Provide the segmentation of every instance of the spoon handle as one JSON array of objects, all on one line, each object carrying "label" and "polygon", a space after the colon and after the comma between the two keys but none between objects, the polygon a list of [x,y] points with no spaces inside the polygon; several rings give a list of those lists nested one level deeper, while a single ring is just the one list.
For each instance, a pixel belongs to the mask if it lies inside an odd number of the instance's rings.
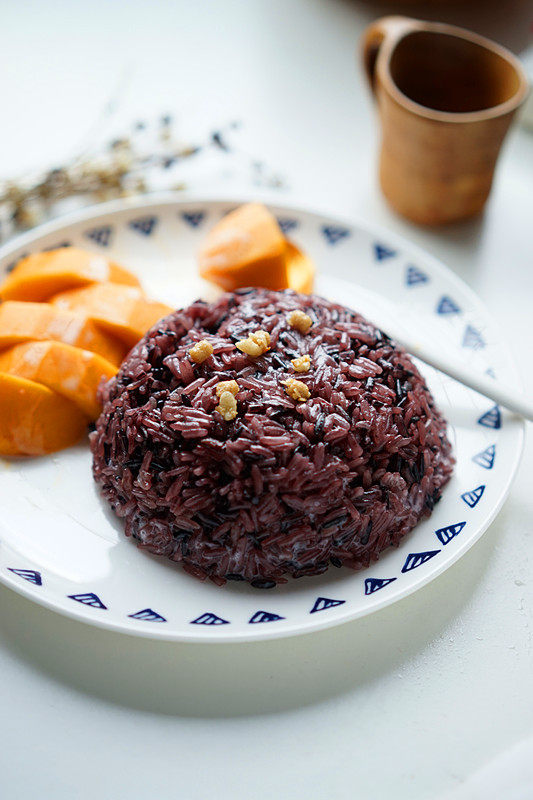
[{"label": "spoon handle", "polygon": [[[399,312],[392,302],[380,296],[380,303],[373,306],[369,317],[380,329],[388,334],[408,352],[422,361],[470,388],[491,399],[496,403],[516,413],[529,420],[533,420],[533,402],[514,388],[510,390],[497,380],[480,373],[454,356],[448,356],[444,351],[438,352],[424,343],[430,336],[425,336],[423,342],[416,334],[395,323]],[[361,291],[345,280],[327,275],[327,294],[334,290],[333,297],[339,302],[350,304],[357,309]]]},{"label": "spoon handle", "polygon": [[445,356],[426,350],[424,346],[414,340],[409,340],[404,336],[397,336],[393,337],[409,352],[424,362],[444,373],[463,384],[493,400],[499,404],[529,420],[533,420],[533,402],[515,389],[511,391],[496,380],[478,373],[474,370],[458,361],[453,361]]}]

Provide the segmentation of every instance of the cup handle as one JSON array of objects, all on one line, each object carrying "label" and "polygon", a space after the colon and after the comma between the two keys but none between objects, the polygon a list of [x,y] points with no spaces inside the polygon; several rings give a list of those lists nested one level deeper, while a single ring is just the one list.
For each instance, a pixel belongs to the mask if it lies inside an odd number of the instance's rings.
[{"label": "cup handle", "polygon": [[384,42],[395,42],[408,31],[419,29],[421,24],[419,20],[407,17],[394,15],[380,18],[367,27],[363,35],[361,50],[363,67],[371,90],[375,94],[375,69],[379,53]]}]

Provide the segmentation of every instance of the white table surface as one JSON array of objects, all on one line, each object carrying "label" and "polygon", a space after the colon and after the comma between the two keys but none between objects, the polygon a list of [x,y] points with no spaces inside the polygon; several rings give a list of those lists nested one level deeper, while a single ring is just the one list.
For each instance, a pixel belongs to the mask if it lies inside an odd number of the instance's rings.
[{"label": "white table surface", "polygon": [[[200,646],[156,643],[100,631],[45,610],[0,587],[0,794],[2,800],[123,798],[312,799],[527,798],[533,797],[532,506],[533,449],[530,442],[509,500],[485,536],[459,563],[430,585],[395,606],[342,627],[304,637],[252,645]],[[354,67],[355,41],[375,11],[373,5],[337,0],[150,1],[26,2],[3,0],[0,30],[0,73],[2,77],[0,175],[60,159],[84,137],[109,94],[122,85],[119,122],[171,111],[184,120],[215,125],[235,117],[244,121],[241,143],[287,176],[291,188],[276,195],[389,226],[440,257],[476,290],[495,315],[523,363],[531,367],[531,308],[533,293],[533,136],[517,128],[506,144],[491,201],[484,218],[440,231],[421,231],[396,218],[384,205],[375,184],[376,126],[365,89]],[[524,376],[528,392],[533,390],[532,374]]]}]

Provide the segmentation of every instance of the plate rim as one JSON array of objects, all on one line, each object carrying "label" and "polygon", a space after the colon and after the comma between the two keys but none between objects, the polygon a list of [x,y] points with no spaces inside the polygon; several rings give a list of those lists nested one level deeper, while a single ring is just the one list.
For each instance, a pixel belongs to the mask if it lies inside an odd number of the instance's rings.
[{"label": "plate rim", "polygon": [[[77,224],[111,216],[124,212],[164,206],[180,206],[196,203],[207,205],[222,204],[239,205],[248,202],[263,202],[267,205],[310,216],[325,218],[350,227],[359,228],[398,247],[404,254],[420,259],[467,296],[473,307],[489,318],[498,336],[498,344],[505,354],[520,386],[522,381],[509,346],[491,312],[470,286],[437,257],[405,237],[379,224],[368,221],[359,215],[345,216],[315,206],[303,204],[294,199],[280,198],[266,192],[226,194],[222,192],[181,191],[177,192],[155,192],[141,197],[121,198],[108,201],[63,214],[14,237],[0,247],[0,261],[41,238]],[[315,619],[302,628],[297,622],[282,628],[262,628],[253,632],[246,629],[239,634],[225,629],[218,635],[212,630],[208,638],[203,631],[175,632],[159,628],[155,629],[142,622],[134,628],[130,628],[126,623],[92,615],[84,607],[73,604],[72,608],[56,604],[53,599],[42,594],[30,583],[17,581],[9,574],[0,573],[0,582],[20,595],[54,612],[75,620],[123,635],[157,640],[211,645],[216,644],[249,643],[306,635],[325,629],[339,626],[372,614],[414,593],[432,581],[452,566],[476,543],[492,524],[507,499],[523,455],[526,425],[524,419],[517,418],[516,445],[499,499],[484,522],[475,533],[445,559],[433,565],[415,583],[390,591],[386,596],[376,600],[371,608],[347,609],[336,616]]]}]

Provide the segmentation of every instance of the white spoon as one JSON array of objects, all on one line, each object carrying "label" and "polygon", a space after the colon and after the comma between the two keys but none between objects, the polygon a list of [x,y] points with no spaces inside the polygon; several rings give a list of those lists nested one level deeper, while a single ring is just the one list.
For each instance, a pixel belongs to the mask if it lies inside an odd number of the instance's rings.
[{"label": "white spoon", "polygon": [[[496,380],[473,370],[470,364],[463,363],[455,357],[447,355],[444,350],[439,353],[432,349],[416,335],[396,322],[397,310],[391,302],[381,296],[378,303],[372,303],[372,309],[369,318],[383,331],[402,346],[411,354],[427,364],[512,411],[517,413],[529,420],[533,420],[533,402],[514,389],[511,391]],[[360,305],[358,295],[359,289],[343,279],[324,276],[321,282],[324,292],[330,295],[331,299],[357,309]]]}]

